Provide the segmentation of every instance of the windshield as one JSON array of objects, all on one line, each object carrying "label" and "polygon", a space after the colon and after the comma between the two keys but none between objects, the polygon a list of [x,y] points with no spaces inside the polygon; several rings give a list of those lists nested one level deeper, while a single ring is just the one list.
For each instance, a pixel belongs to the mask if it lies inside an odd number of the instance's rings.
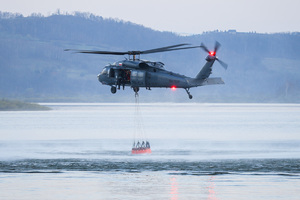
[{"label": "windshield", "polygon": [[108,73],[108,69],[106,68],[107,67],[103,68],[102,72],[99,74],[104,75]]}]

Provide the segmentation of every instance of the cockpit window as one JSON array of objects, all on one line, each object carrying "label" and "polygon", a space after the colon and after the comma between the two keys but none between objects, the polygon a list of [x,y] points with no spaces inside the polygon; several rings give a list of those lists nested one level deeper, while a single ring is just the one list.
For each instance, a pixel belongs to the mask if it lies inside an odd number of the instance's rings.
[{"label": "cockpit window", "polygon": [[103,68],[102,73],[101,71],[101,75],[104,75],[108,73],[108,72],[107,68]]}]

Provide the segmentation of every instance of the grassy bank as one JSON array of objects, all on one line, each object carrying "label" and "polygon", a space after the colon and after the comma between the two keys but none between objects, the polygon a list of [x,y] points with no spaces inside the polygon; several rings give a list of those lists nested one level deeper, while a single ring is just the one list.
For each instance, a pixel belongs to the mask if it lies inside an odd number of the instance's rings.
[{"label": "grassy bank", "polygon": [[40,105],[35,103],[28,103],[20,101],[14,100],[6,100],[2,99],[1,101],[0,99],[0,111],[42,111],[51,110],[51,109],[45,106]]}]

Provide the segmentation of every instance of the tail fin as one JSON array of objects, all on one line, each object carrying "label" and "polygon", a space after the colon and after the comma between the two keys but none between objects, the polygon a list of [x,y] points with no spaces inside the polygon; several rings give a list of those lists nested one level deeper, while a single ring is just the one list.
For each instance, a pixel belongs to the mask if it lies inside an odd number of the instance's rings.
[{"label": "tail fin", "polygon": [[213,57],[208,56],[206,59],[207,61],[206,63],[201,70],[197,75],[195,78],[195,79],[200,80],[204,80],[208,78],[212,72],[212,67],[215,60]]}]

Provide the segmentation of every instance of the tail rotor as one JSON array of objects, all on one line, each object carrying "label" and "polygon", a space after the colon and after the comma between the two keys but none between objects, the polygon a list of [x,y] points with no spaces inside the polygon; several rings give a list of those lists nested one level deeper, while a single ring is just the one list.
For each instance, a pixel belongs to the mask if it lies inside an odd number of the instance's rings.
[{"label": "tail rotor", "polygon": [[227,64],[216,57],[216,54],[221,45],[220,43],[216,41],[214,49],[214,51],[209,51],[209,50],[202,42],[200,47],[203,49],[203,50],[209,54],[208,57],[208,59],[213,59],[218,61],[225,70],[229,67],[228,66]]}]

